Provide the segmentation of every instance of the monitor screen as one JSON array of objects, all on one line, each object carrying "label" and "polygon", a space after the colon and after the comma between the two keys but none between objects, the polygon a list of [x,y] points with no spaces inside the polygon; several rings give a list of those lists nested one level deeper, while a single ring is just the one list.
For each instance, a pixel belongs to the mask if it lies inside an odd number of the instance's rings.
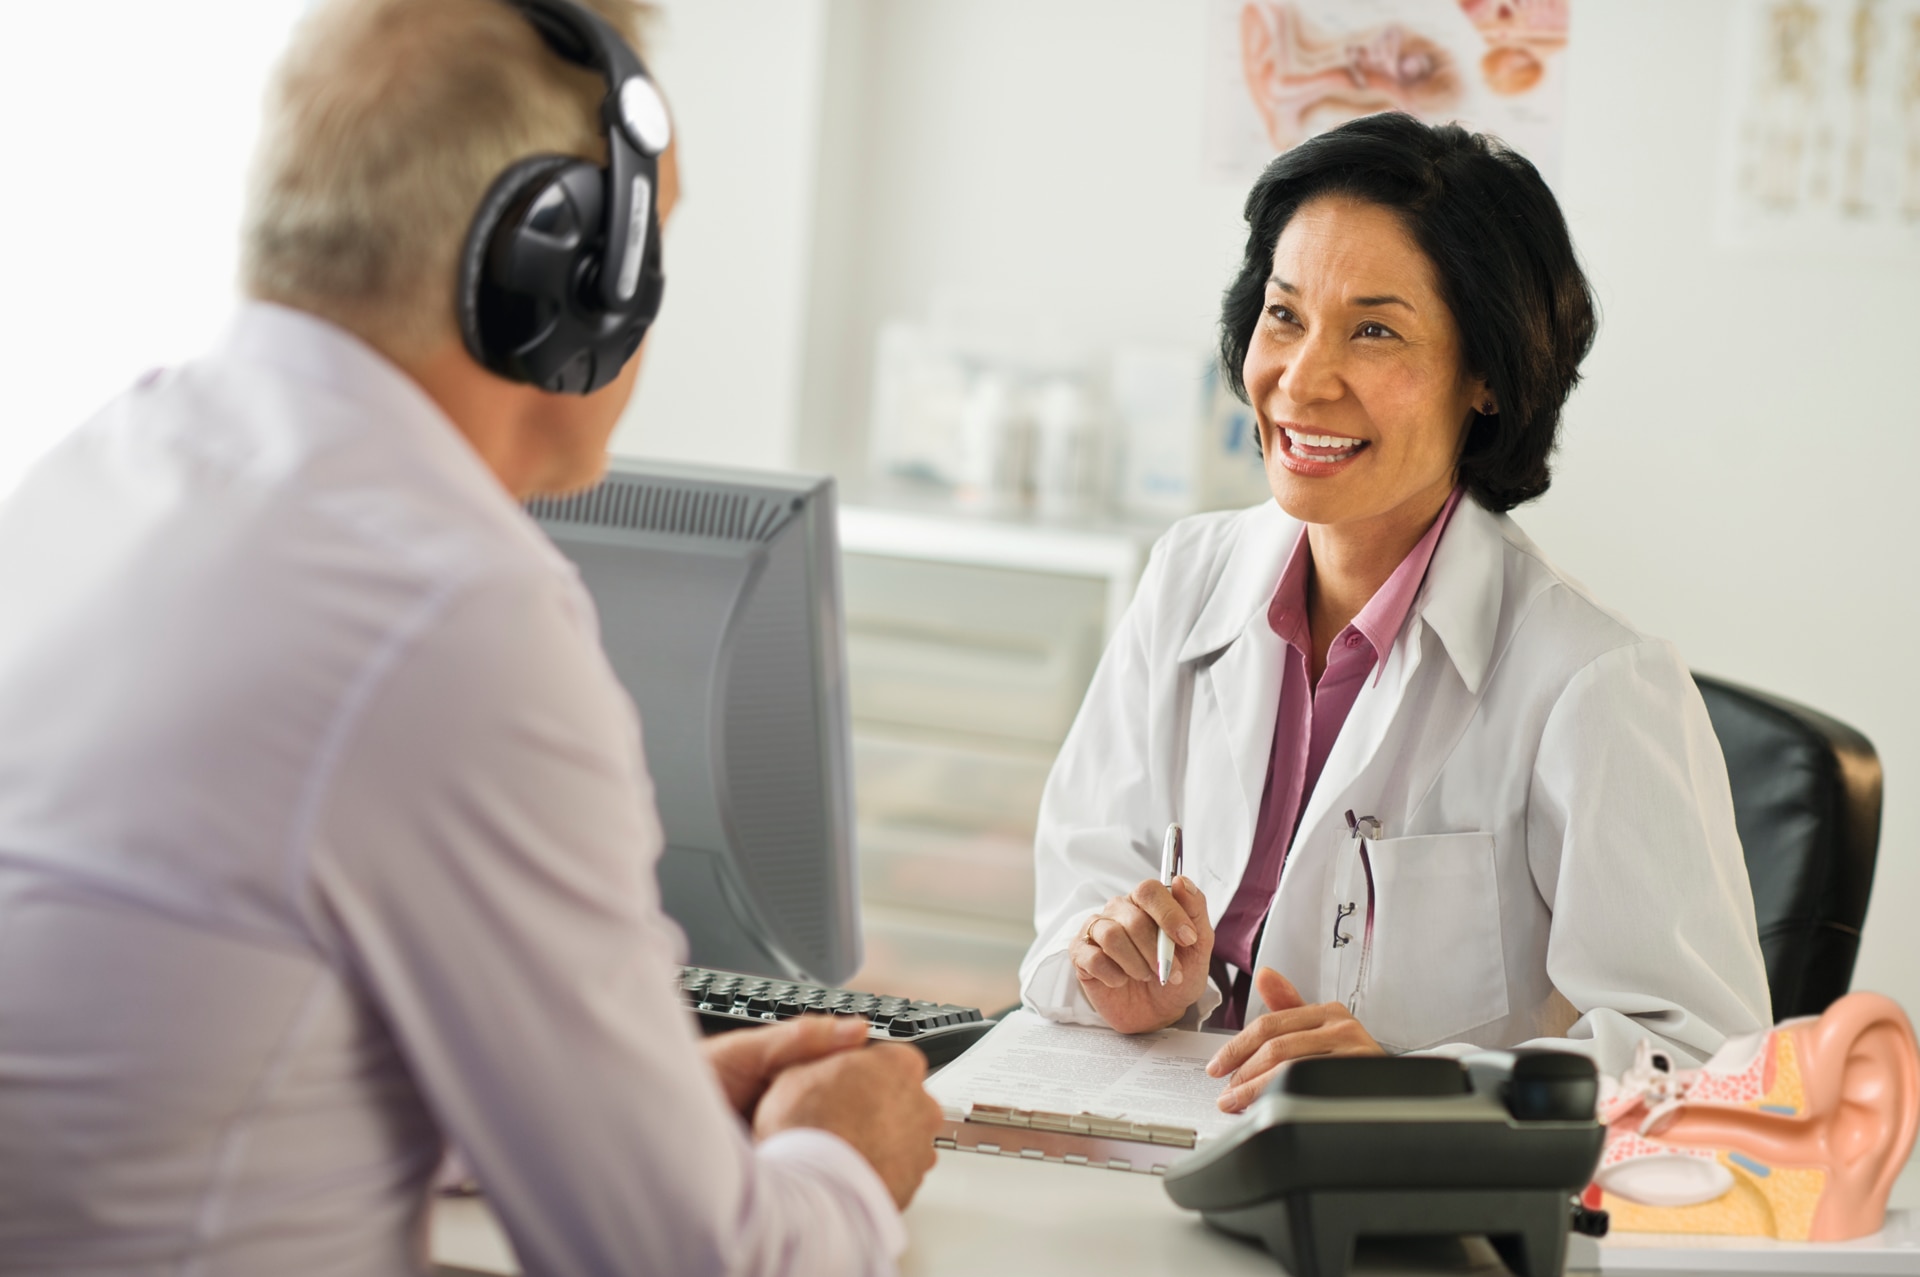
[{"label": "monitor screen", "polygon": [[833,984],[842,983],[860,964],[844,627],[833,482],[826,478],[617,459],[599,486],[570,498],[534,500],[528,509],[578,569],[597,606],[604,650],[637,707],[666,843],[658,871],[665,907],[688,934],[690,961],[697,965]]}]

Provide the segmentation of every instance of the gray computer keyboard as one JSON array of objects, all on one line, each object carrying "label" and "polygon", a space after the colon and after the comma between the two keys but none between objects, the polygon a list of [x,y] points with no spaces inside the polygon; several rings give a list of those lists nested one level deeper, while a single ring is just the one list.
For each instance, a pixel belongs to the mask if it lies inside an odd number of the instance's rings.
[{"label": "gray computer keyboard", "polygon": [[863,1017],[870,1023],[869,1040],[897,1042],[917,1047],[934,1067],[949,1062],[994,1026],[977,1008],[890,996],[695,967],[683,967],[679,986],[683,1003],[696,1014],[703,1031],[709,1034],[783,1020],[810,1013]]}]

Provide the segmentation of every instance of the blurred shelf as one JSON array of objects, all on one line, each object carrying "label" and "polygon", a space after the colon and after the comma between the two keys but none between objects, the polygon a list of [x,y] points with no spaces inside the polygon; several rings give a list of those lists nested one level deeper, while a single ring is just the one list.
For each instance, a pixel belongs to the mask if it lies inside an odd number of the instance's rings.
[{"label": "blurred shelf", "polygon": [[983,923],[1027,929],[1032,915],[1034,881],[1031,830],[1016,834],[958,831],[907,825],[861,823],[859,835],[862,898],[865,905],[940,915],[957,923]]},{"label": "blurred shelf", "polygon": [[1112,584],[1103,578],[1062,576],[1029,570],[868,552],[847,547],[842,555],[851,700],[855,721],[1000,738],[1024,748],[1057,749],[1078,708],[1103,644]]},{"label": "blurred shelf", "polygon": [[866,962],[846,986],[864,991],[945,1001],[976,1007],[990,1014],[1019,1000],[1018,966],[1033,938],[1031,925],[995,924],[943,917],[922,911],[871,906],[865,908]]},{"label": "blurred shelf", "polygon": [[1044,783],[1113,627],[1129,602],[1158,527],[998,520],[958,512],[859,505],[841,508],[840,521],[866,960],[849,987],[957,1002],[993,1012],[1018,1000],[1018,964],[1032,942],[1033,838]]},{"label": "blurred shelf", "polygon": [[925,729],[898,729],[856,721],[853,738],[854,763],[858,780],[857,803],[863,819],[879,827],[911,826],[1030,840],[1040,799],[1053,756],[1052,747],[1010,745],[998,739],[977,738]]},{"label": "blurred shelf", "polygon": [[1110,633],[1130,598],[1148,552],[1164,525],[1096,522],[1080,525],[992,518],[964,513],[876,506],[845,506],[838,511],[842,552],[1065,576],[1087,577],[1101,581],[1106,587],[1105,633]]}]

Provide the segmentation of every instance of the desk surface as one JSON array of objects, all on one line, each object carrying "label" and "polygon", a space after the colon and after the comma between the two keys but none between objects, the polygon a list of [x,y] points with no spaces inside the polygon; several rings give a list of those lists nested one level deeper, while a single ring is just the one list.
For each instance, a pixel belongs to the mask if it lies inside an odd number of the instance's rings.
[{"label": "desk surface", "polygon": [[[902,1277],[973,1277],[994,1272],[1042,1272],[1061,1277],[1172,1277],[1253,1275],[1274,1277],[1278,1266],[1262,1251],[1215,1232],[1170,1202],[1158,1177],[945,1150],[905,1216],[911,1244],[901,1263]],[[493,1273],[518,1273],[509,1248],[484,1203],[471,1198],[440,1201],[433,1218],[432,1251],[437,1262]],[[1893,1207],[1920,1208],[1920,1159],[1915,1159],[1895,1187]],[[1504,1272],[1486,1249],[1450,1272]]]},{"label": "desk surface", "polygon": [[[903,1277],[1026,1272],[1121,1277],[1128,1274],[1252,1274],[1274,1277],[1275,1266],[1264,1254],[1211,1230],[1170,1202],[1158,1177],[943,1150],[905,1216],[911,1243],[900,1265]],[[483,1203],[474,1198],[438,1202],[432,1224],[435,1261],[488,1272],[517,1272],[504,1239]]]}]

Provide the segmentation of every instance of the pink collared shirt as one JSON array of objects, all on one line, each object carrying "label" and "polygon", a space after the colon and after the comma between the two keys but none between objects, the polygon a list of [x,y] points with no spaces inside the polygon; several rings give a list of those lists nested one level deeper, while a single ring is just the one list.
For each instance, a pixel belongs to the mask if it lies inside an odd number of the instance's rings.
[{"label": "pink collared shirt", "polygon": [[1269,608],[1269,626],[1285,641],[1282,686],[1268,773],[1248,867],[1217,929],[1212,972],[1226,999],[1215,1024],[1238,1028],[1245,1013],[1256,938],[1271,904],[1299,818],[1366,678],[1377,670],[1403,626],[1439,541],[1465,490],[1457,485],[1427,532],[1330,647],[1326,667],[1316,686],[1310,677],[1311,639],[1307,597],[1311,555],[1304,526],[1284,567]]}]

